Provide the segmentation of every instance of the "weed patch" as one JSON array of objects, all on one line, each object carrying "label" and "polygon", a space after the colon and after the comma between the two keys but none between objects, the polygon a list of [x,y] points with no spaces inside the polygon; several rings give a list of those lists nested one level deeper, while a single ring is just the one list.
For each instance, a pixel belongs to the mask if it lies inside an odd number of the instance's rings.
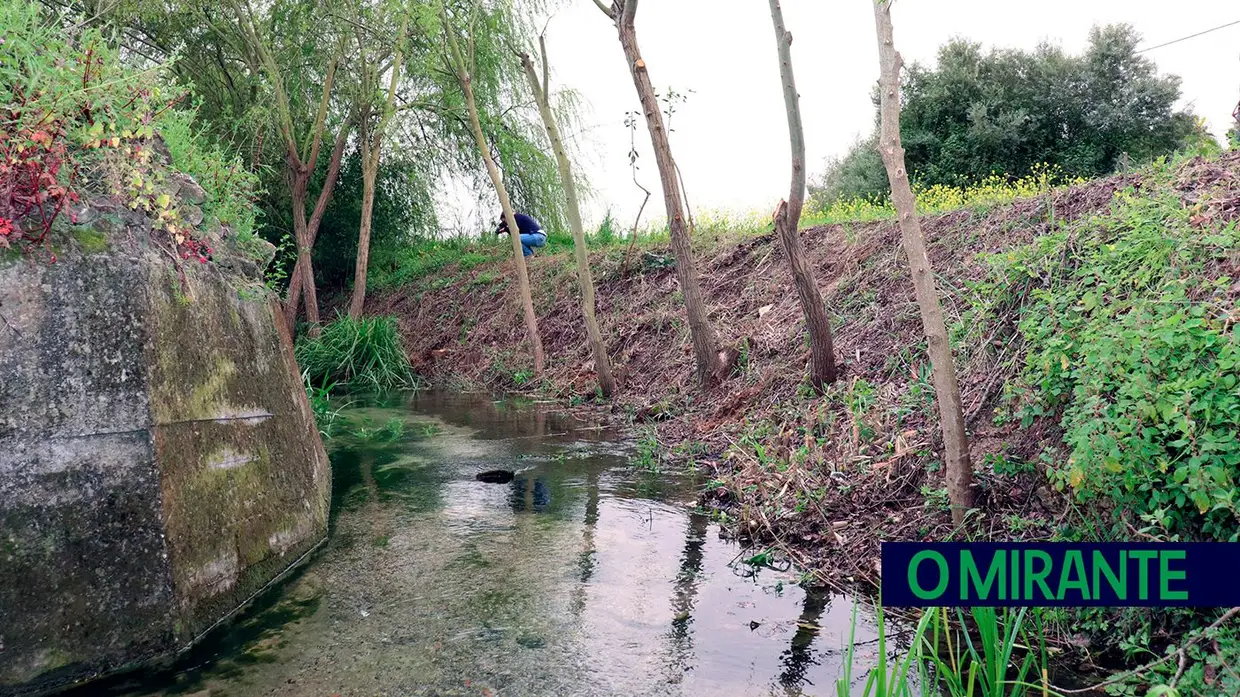
[{"label": "weed patch", "polygon": [[1026,428],[1043,416],[1061,420],[1065,457],[1056,459],[1049,472],[1054,487],[1069,492],[1089,510],[1106,512],[1099,522],[1117,538],[1128,538],[1134,529],[1161,539],[1208,539],[1236,541],[1240,536],[1236,491],[1240,454],[1240,332],[1235,326],[1238,303],[1228,290],[1234,281],[1223,269],[1240,241],[1235,221],[1208,221],[1195,217],[1174,186],[1175,170],[1166,166],[1139,193],[1130,189],[1117,194],[1111,211],[991,258],[997,275],[994,288],[1026,297],[1017,329],[1027,349],[1020,377],[1007,385],[1015,416]]},{"label": "weed patch", "polygon": [[346,384],[353,390],[380,390],[412,386],[415,379],[401,344],[394,318],[380,316],[355,320],[347,317],[341,317],[326,325],[318,338],[300,337],[295,347],[296,359],[312,382],[323,384],[328,382]]}]

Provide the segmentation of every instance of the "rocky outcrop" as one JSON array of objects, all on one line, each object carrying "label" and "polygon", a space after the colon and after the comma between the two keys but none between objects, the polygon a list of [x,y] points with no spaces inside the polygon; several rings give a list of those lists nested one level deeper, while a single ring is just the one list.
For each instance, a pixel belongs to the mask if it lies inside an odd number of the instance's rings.
[{"label": "rocky outcrop", "polygon": [[[187,262],[183,275],[143,229],[145,219],[101,201],[85,207],[59,234],[56,264],[10,255],[0,260],[0,619],[0,695],[34,694],[175,654],[229,615],[318,544],[325,537],[330,493],[329,467],[293,356],[291,341],[272,300],[254,275],[265,264],[263,242],[243,251],[216,226],[215,263]],[[191,181],[178,183],[178,195],[188,207],[201,190]]]}]

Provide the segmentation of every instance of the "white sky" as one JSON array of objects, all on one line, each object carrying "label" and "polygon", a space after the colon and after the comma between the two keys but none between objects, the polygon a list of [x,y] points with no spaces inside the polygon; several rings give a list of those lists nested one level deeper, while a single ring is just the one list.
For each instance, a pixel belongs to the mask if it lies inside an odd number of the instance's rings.
[{"label": "white sky", "polygon": [[[769,213],[788,190],[790,169],[786,119],[768,3],[761,0],[642,0],[635,20],[639,44],[656,90],[694,91],[673,115],[671,141],[694,210]],[[1046,39],[1075,54],[1084,49],[1091,25],[1126,22],[1143,36],[1142,46],[1152,46],[1240,19],[1240,4],[1232,0],[1159,1],[1153,0],[1044,0],[1018,3],[989,0],[901,0],[892,7],[896,44],[907,62],[933,63],[938,47],[955,36],[981,41],[984,45],[1031,49]],[[550,19],[547,38],[552,70],[552,89],[575,88],[586,101],[585,127],[577,137],[586,174],[597,194],[586,210],[587,225],[596,224],[609,206],[624,228],[630,225],[643,195],[632,183],[628,164],[629,134],[623,124],[624,112],[640,106],[613,26],[590,0],[571,0]],[[805,129],[809,174],[820,173],[826,156],[843,154],[858,135],[868,134],[875,118],[870,96],[878,71],[871,0],[782,0],[786,23],[793,36],[792,55]],[[1222,138],[1240,94],[1240,24],[1147,53],[1161,71],[1182,77],[1182,104],[1188,104]],[[664,217],[661,191],[644,121],[637,130],[639,180],[654,193],[642,221]]]}]

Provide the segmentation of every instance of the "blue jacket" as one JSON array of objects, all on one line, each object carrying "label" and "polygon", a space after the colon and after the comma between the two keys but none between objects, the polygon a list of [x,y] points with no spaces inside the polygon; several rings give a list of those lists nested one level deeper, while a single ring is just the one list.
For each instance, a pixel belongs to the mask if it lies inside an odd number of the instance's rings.
[{"label": "blue jacket", "polygon": [[[523,213],[515,213],[515,217],[519,230],[519,234],[534,234],[543,232],[539,223],[532,217]],[[501,219],[500,225],[496,230],[496,234],[508,233],[508,228],[506,219]]]}]

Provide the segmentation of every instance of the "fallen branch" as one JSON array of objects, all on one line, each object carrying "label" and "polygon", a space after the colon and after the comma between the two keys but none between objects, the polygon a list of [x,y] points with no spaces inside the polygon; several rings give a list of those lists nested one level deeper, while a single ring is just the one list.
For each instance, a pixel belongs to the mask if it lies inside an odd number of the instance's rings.
[{"label": "fallen branch", "polygon": [[1240,607],[1233,607],[1194,637],[1186,642],[1175,651],[1155,661],[1107,680],[1092,687],[1076,689],[1065,689],[1057,687],[1052,688],[1061,694],[1079,694],[1096,692],[1129,679],[1143,674],[1165,663],[1174,657],[1178,657],[1180,667],[1173,681],[1179,677],[1183,670],[1187,650],[1203,639],[1212,630],[1218,628],[1240,612]]}]

